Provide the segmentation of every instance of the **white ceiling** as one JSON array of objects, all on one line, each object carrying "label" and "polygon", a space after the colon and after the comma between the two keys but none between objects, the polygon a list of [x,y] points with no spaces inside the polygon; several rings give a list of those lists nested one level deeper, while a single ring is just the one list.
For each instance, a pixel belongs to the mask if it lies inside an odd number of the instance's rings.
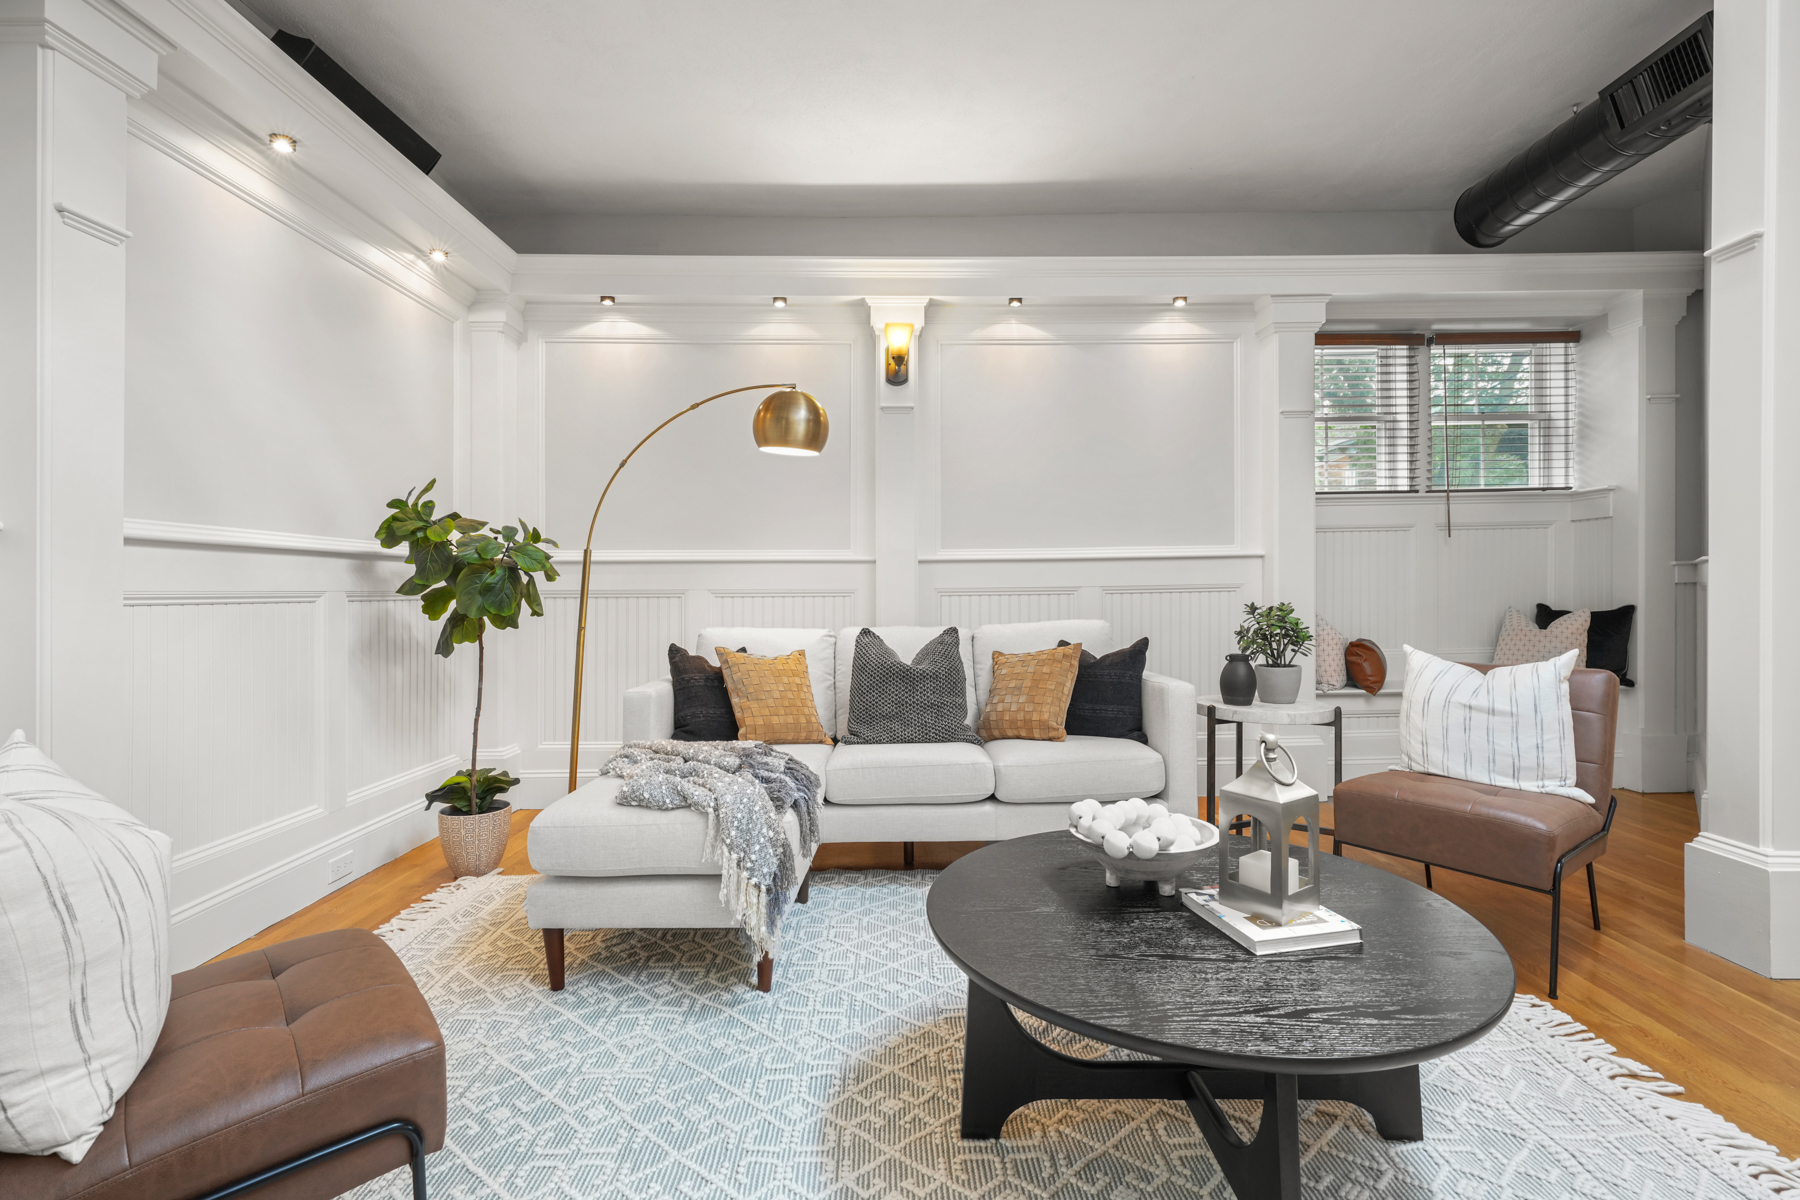
[{"label": "white ceiling", "polygon": [[[906,4],[814,0],[238,0],[276,26],[311,37],[444,153],[432,176],[482,218],[545,214],[966,216],[1020,214],[1447,210],[1462,189],[1542,134],[1707,8],[1706,0],[1296,0],[1236,0],[919,0]],[[1624,209],[1700,185],[1702,138],[1691,137],[1599,189],[1583,205]]]}]

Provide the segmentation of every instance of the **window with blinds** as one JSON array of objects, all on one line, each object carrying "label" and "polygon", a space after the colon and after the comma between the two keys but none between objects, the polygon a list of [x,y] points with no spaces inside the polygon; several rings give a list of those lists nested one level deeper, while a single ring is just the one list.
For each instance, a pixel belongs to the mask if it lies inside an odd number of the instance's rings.
[{"label": "window with blinds", "polygon": [[1580,333],[1535,331],[1530,333],[1318,334],[1315,346],[1315,486],[1321,493],[1566,488],[1572,486],[1576,413],[1574,348]]}]

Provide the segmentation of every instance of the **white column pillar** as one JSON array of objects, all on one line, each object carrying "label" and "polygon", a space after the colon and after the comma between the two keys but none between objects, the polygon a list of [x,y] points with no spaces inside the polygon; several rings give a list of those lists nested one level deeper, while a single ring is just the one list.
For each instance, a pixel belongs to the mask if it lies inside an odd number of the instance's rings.
[{"label": "white column pillar", "polygon": [[[1260,343],[1260,392],[1262,401],[1264,602],[1292,602],[1297,615],[1312,629],[1316,629],[1315,564],[1316,552],[1316,491],[1314,413],[1314,336],[1325,321],[1327,296],[1319,295],[1260,296],[1255,303],[1256,328]],[[1302,671],[1301,700],[1312,697],[1316,672],[1313,657],[1301,658]]]},{"label": "white column pillar", "polygon": [[1635,456],[1618,462],[1615,517],[1615,575],[1613,604],[1635,603],[1631,672],[1636,687],[1622,693],[1617,785],[1653,792],[1687,789],[1687,733],[1677,727],[1677,701],[1674,561],[1676,510],[1676,327],[1686,313],[1685,291],[1629,292],[1608,308],[1608,332],[1623,340],[1628,391],[1618,399],[1626,414],[1605,431],[1621,445],[1635,447]]},{"label": "white column pillar", "polygon": [[[882,625],[914,624],[918,620],[917,435],[915,408],[920,376],[919,344],[924,327],[927,298],[921,297],[868,298],[877,351],[875,358],[878,394],[875,500],[875,620]],[[885,382],[886,345],[885,326],[894,321],[913,325],[911,377],[905,385],[891,385]]]},{"label": "white column pillar", "polygon": [[0,0],[0,452],[0,681],[0,737],[21,727],[77,777],[105,793],[123,797],[128,737],[119,682],[126,652],[123,604],[125,272],[129,227],[126,200],[126,99],[154,87],[158,56],[174,47],[123,10],[71,0]]},{"label": "white column pillar", "polygon": [[1800,977],[1800,779],[1790,758],[1800,741],[1800,642],[1792,635],[1790,613],[1800,576],[1800,492],[1795,491],[1789,451],[1800,440],[1800,362],[1786,349],[1800,326],[1800,157],[1791,152],[1800,123],[1800,23],[1785,0],[1721,0],[1715,9],[1717,70],[1713,129],[1708,334],[1708,521],[1707,790],[1700,800],[1701,833],[1686,849],[1686,932],[1695,944],[1772,977]]},{"label": "white column pillar", "polygon": [[[522,299],[483,292],[471,307],[466,322],[468,350],[468,472],[458,491],[466,500],[466,514],[503,526],[528,517],[519,501],[518,421],[517,402],[520,346],[526,333]],[[513,768],[517,766],[525,713],[531,710],[520,690],[522,660],[531,644],[523,629],[500,635],[488,649],[480,754],[484,765]]]}]

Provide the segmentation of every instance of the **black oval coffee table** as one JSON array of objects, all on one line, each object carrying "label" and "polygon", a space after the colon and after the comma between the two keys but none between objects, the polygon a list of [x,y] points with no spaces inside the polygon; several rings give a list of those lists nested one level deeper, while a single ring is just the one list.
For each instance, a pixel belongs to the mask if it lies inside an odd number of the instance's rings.
[{"label": "black oval coffee table", "polygon": [[[1375,867],[1320,854],[1321,899],[1363,928],[1363,945],[1256,957],[1152,886],[1107,888],[1101,869],[1066,832],[1000,841],[956,861],[933,882],[927,916],[940,945],[969,977],[961,1130],[964,1138],[997,1138],[1009,1113],[1040,1099],[1127,1098],[1185,1100],[1237,1195],[1298,1200],[1300,1189],[1297,1103],[1301,1099],[1345,1100],[1367,1109],[1384,1139],[1413,1141],[1424,1137],[1417,1064],[1469,1045],[1490,1030],[1509,1010],[1517,980],[1508,953],[1480,923],[1442,897]],[[1084,1036],[1156,1057],[1160,1062],[1092,1062],[1060,1054],[1026,1034],[1008,1005]],[[1218,1099],[1261,1099],[1264,1114],[1254,1139],[1241,1140],[1217,1104]],[[1216,862],[1210,858],[1179,881],[1184,888],[1215,883]]]}]

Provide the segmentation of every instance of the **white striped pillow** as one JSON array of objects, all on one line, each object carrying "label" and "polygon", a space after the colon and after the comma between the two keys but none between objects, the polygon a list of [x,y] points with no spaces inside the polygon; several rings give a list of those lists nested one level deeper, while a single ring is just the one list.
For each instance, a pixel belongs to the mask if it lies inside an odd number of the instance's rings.
[{"label": "white striped pillow", "polygon": [[0,1016],[0,1152],[56,1156],[79,1164],[148,1058],[164,1024],[170,997],[168,901],[172,846],[170,839],[71,778],[18,731],[0,750],[0,976],[5,982],[6,1009]]},{"label": "white striped pillow", "polygon": [[1399,722],[1402,769],[1530,792],[1559,795],[1594,804],[1594,799],[1579,788],[1569,681],[1579,653],[1573,649],[1545,662],[1495,668],[1485,673],[1406,646],[1407,666]]}]

